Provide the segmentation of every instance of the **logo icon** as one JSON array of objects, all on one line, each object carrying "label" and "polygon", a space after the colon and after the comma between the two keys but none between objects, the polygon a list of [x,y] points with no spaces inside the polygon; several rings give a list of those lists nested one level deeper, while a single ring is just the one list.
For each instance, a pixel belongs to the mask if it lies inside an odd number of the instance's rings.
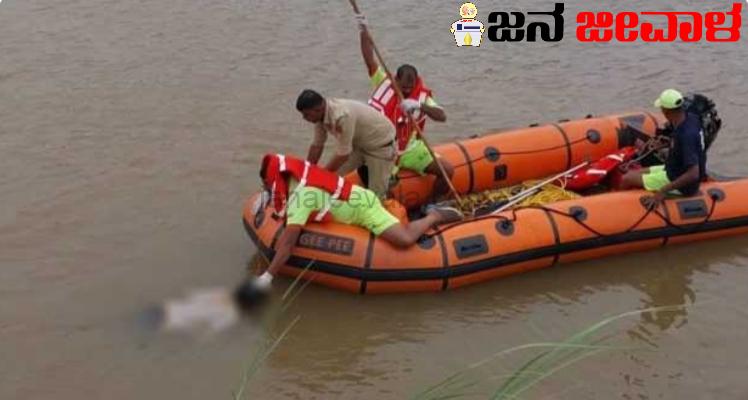
[{"label": "logo icon", "polygon": [[483,34],[485,30],[483,23],[475,19],[478,13],[477,8],[472,2],[466,2],[460,6],[460,15],[462,19],[454,22],[451,27],[451,31],[454,35],[456,43],[458,47],[466,46],[479,47],[482,41]]}]

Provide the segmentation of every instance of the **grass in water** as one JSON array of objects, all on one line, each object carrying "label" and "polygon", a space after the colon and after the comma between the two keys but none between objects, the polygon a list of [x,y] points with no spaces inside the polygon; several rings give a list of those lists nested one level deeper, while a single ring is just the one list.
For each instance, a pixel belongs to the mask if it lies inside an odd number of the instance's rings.
[{"label": "grass in water", "polygon": [[270,356],[299,321],[301,317],[300,315],[295,316],[288,324],[283,327],[279,327],[282,317],[298,296],[311,281],[309,279],[299,286],[302,278],[314,263],[312,260],[295,279],[280,298],[271,302],[268,309],[263,312],[261,321],[262,334],[257,347],[250,358],[242,373],[239,386],[233,394],[233,400],[241,400],[245,398],[247,390],[252,379],[258,372]]},{"label": "grass in water", "polygon": [[[414,395],[413,400],[449,400],[467,397],[497,400],[515,400],[553,375],[597,354],[610,351],[642,350],[642,347],[623,347],[604,344],[615,334],[602,335],[603,330],[618,321],[630,317],[653,312],[672,312],[681,310],[686,307],[681,305],[650,308],[618,314],[596,323],[560,342],[540,342],[517,346],[498,352],[455,373]],[[300,284],[302,277],[314,263],[310,262],[302,272],[293,282],[278,301],[274,301],[264,315],[261,325],[263,332],[260,343],[243,372],[239,386],[233,396],[234,400],[244,399],[250,382],[273,352],[300,320],[300,316],[296,316],[283,329],[279,328],[281,318],[310,281]],[[503,373],[490,372],[488,377],[481,376],[482,371],[491,363],[511,354],[534,350],[538,353],[514,370]],[[499,382],[498,388],[491,393],[481,393],[477,391],[480,384]]]},{"label": "grass in water", "polygon": [[[604,328],[621,319],[652,312],[669,312],[681,310],[685,306],[666,306],[628,312],[613,316],[597,323],[575,334],[561,342],[549,342],[535,343],[518,346],[496,353],[485,359],[471,365],[464,369],[429,387],[412,397],[415,400],[442,400],[455,399],[467,396],[475,397],[482,394],[475,392],[477,385],[485,381],[501,381],[500,387],[484,398],[496,400],[519,399],[521,395],[539,384],[556,373],[585,359],[606,351],[636,350],[642,348],[612,346],[603,344],[614,335],[599,336]],[[479,377],[479,372],[490,363],[510,354],[530,350],[540,350],[540,352],[513,371],[506,374],[492,375],[487,378]]]}]

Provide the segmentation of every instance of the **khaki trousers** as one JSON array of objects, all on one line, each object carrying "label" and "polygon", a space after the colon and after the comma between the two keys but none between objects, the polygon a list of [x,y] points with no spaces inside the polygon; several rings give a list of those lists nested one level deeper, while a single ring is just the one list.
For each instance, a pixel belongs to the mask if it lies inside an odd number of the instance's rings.
[{"label": "khaki trousers", "polygon": [[390,177],[396,161],[396,153],[394,142],[390,145],[373,150],[354,149],[347,161],[342,165],[338,171],[339,175],[344,176],[364,165],[368,167],[368,188],[372,191],[381,199],[386,199],[389,187]]}]

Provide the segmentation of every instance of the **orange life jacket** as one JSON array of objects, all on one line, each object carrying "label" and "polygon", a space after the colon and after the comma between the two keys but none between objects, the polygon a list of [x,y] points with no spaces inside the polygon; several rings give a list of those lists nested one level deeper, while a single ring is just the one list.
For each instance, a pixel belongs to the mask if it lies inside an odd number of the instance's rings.
[{"label": "orange life jacket", "polygon": [[[330,194],[333,200],[348,201],[353,187],[351,183],[334,173],[326,170],[307,161],[292,157],[279,154],[266,154],[263,159],[262,163],[265,174],[263,178],[266,187],[270,189],[272,205],[276,215],[285,218],[287,203],[289,199],[289,179],[293,178],[299,182],[295,190],[308,186],[320,189]],[[324,209],[312,214],[311,218],[318,222],[330,220],[328,213],[332,202],[328,202]]]},{"label": "orange life jacket", "polygon": [[[407,146],[415,129],[410,121],[400,108],[400,101],[393,87],[390,79],[385,79],[374,91],[368,102],[368,104],[383,113],[396,126],[396,136],[399,152],[403,152]],[[431,90],[425,85],[419,76],[409,97],[408,98],[424,103],[428,97],[432,96]],[[426,116],[420,109],[413,113],[413,120],[417,122],[422,132],[425,126]]]}]

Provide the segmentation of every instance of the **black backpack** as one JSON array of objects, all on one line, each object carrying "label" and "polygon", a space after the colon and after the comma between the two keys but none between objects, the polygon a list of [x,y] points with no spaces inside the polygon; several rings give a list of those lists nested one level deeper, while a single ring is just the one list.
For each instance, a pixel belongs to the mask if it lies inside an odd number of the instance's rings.
[{"label": "black backpack", "polygon": [[702,128],[705,136],[705,151],[709,149],[712,144],[716,139],[719,132],[722,126],[722,121],[717,112],[715,103],[710,99],[703,95],[699,94],[690,94],[685,99],[685,105],[687,112],[697,115],[700,119]]},{"label": "black backpack", "polygon": [[[722,121],[718,114],[715,104],[712,100],[701,94],[689,94],[685,99],[685,108],[687,112],[698,116],[704,133],[704,138],[705,152],[708,151],[715,140],[722,126]],[[645,167],[662,164],[664,160],[655,152],[640,160],[640,164]],[[668,122],[664,128],[657,128],[656,136],[663,135],[669,137],[673,134],[673,126]],[[647,136],[643,133],[629,127],[629,131],[635,134],[630,136],[632,145],[635,135],[643,140],[647,140]]]}]

